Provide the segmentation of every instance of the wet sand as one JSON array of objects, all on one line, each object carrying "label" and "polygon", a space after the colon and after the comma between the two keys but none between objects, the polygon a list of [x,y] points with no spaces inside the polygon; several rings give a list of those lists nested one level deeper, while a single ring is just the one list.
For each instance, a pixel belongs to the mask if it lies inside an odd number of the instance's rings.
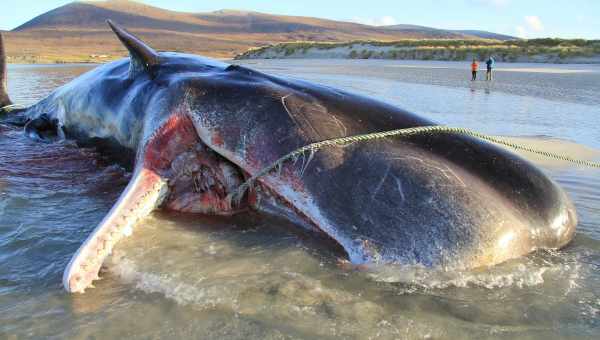
[{"label": "wet sand", "polygon": [[465,88],[510,94],[578,104],[599,105],[600,99],[600,65],[563,65],[517,64],[496,63],[494,82],[489,83],[485,81],[485,70],[480,70],[477,82],[471,82],[470,63],[458,62],[367,60],[245,60],[237,62],[271,72],[291,71],[300,77],[307,76],[315,79],[320,73],[326,76],[342,75],[360,78],[371,78],[416,84],[433,85],[455,88]]}]

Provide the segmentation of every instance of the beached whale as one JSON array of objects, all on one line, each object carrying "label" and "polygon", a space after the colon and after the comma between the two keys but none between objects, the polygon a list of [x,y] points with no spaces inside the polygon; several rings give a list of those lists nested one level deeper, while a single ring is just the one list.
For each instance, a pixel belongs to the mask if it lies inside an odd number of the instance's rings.
[{"label": "beached whale", "polygon": [[[300,226],[324,234],[342,246],[351,262],[357,264],[391,263],[446,268],[468,268],[491,265],[543,248],[560,248],[571,240],[576,224],[576,214],[570,200],[557,184],[532,164],[516,155],[481,140],[457,134],[422,134],[352,143],[339,147],[328,147],[283,164],[281,169],[259,178],[241,199],[228,199],[245,180],[291,151],[315,141],[393,129],[432,125],[430,121],[393,106],[369,98],[309,82],[264,74],[248,68],[190,55],[155,51],[127,31],[109,22],[112,29],[130,52],[130,58],[105,64],[64,85],[36,104],[26,109],[2,113],[5,119],[23,123],[28,135],[43,140],[66,138],[109,152],[134,170],[131,181],[116,204],[90,235],[70,261],[63,278],[64,287],[71,292],[82,292],[96,279],[103,261],[121,237],[131,234],[135,222],[157,208],[191,213],[229,215],[248,209],[284,216]],[[2,106],[10,104],[4,84],[0,92]],[[2,58],[2,83],[7,79]]]}]

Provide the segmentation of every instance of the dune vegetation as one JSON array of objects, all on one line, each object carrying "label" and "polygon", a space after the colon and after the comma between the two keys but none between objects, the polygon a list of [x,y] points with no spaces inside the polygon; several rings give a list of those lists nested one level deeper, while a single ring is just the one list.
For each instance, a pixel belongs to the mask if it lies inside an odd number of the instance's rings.
[{"label": "dune vegetation", "polygon": [[422,40],[376,41],[355,41],[340,43],[314,42],[297,42],[283,43],[252,49],[235,57],[237,59],[270,58],[332,58],[365,59],[439,60],[464,61],[474,58],[482,60],[492,55],[499,61],[510,62],[595,62],[600,63],[600,40],[566,39],[557,39],[548,38],[542,39],[499,41],[495,40],[434,40],[426,39]]}]

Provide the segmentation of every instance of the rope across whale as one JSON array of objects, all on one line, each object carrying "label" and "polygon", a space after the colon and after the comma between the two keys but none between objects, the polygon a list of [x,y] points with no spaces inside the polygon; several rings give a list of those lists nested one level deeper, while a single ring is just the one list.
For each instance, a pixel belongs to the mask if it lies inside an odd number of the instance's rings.
[{"label": "rope across whale", "polygon": [[254,184],[257,179],[269,173],[288,161],[293,160],[307,152],[315,152],[325,147],[343,147],[349,144],[393,137],[404,137],[417,134],[437,133],[454,134],[459,134],[478,138],[492,143],[506,146],[514,149],[528,152],[543,156],[547,158],[569,162],[581,166],[600,169],[600,162],[591,161],[573,158],[565,155],[536,149],[474,131],[466,128],[453,127],[438,125],[426,126],[398,129],[387,131],[343,137],[325,140],[318,142],[312,143],[297,149],[281,157],[273,163],[245,181],[233,192],[229,195],[228,199],[232,201],[239,201],[247,190]]},{"label": "rope across whale", "polygon": [[0,112],[4,111],[6,112],[10,112],[16,110],[24,109],[27,107],[17,104],[13,104],[1,107],[0,108]]},{"label": "rope across whale", "polygon": [[[228,199],[232,201],[239,200],[258,178],[267,174],[286,162],[294,159],[308,152],[315,152],[325,147],[331,146],[342,147],[351,143],[368,141],[392,137],[404,137],[417,134],[437,133],[458,134],[469,136],[481,139],[495,144],[502,145],[518,150],[536,154],[548,158],[572,163],[581,166],[600,169],[600,162],[585,160],[574,158],[561,154],[540,150],[504,140],[499,138],[474,131],[466,128],[452,127],[440,125],[433,125],[400,129],[329,139],[318,142],[312,143],[297,149],[281,157],[273,163],[263,169],[240,185],[237,190],[230,194]],[[5,110],[9,111],[24,108],[23,106],[16,104],[0,107],[0,111]]]}]

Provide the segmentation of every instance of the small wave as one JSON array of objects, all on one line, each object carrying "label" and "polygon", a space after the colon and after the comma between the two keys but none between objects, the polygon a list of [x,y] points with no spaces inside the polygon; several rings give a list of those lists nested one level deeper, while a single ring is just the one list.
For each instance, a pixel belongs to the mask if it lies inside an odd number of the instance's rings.
[{"label": "small wave", "polygon": [[368,277],[379,282],[406,284],[413,289],[422,289],[475,288],[496,289],[513,287],[522,288],[539,286],[545,284],[548,280],[553,281],[559,279],[564,280],[562,290],[567,294],[575,287],[580,276],[580,264],[556,263],[545,260],[538,264],[539,259],[521,259],[488,268],[465,270],[430,269],[420,266],[383,266],[369,269]]},{"label": "small wave", "polygon": [[225,305],[234,309],[235,299],[223,287],[215,286],[210,286],[204,287],[197,285],[205,279],[199,278],[195,285],[186,283],[175,274],[158,274],[140,271],[134,261],[126,259],[117,259],[118,256],[113,256],[110,270],[113,274],[118,275],[125,283],[134,284],[135,288],[147,293],[159,293],[181,305],[194,305],[195,308],[206,309],[211,309]]}]

